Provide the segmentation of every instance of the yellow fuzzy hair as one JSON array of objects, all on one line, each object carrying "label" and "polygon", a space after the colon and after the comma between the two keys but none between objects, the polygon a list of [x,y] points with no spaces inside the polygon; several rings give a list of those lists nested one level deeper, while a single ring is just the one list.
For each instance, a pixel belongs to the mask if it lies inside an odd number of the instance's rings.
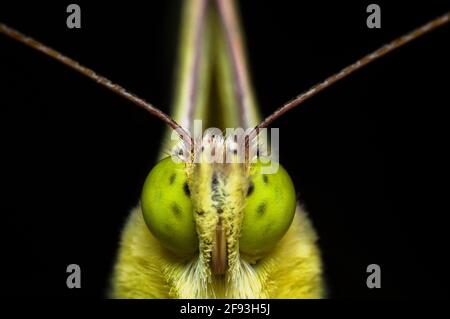
[{"label": "yellow fuzzy hair", "polygon": [[[287,233],[270,253],[253,265],[243,260],[247,272],[242,275],[256,274],[247,280],[252,281],[251,286],[252,291],[232,291],[225,294],[223,279],[216,279],[212,284],[212,294],[199,294],[195,289],[201,289],[196,281],[195,272],[196,259],[186,261],[178,258],[161,246],[157,239],[150,233],[144,221],[140,207],[133,209],[123,233],[117,261],[115,266],[110,294],[111,298],[198,298],[199,296],[207,298],[238,298],[244,296],[249,296],[253,298],[324,298],[325,294],[320,253],[316,243],[317,236],[306,214],[301,207],[297,206],[295,217]],[[188,282],[187,287],[192,287],[191,291],[179,291],[178,282]],[[242,286],[241,290],[250,289]]]}]

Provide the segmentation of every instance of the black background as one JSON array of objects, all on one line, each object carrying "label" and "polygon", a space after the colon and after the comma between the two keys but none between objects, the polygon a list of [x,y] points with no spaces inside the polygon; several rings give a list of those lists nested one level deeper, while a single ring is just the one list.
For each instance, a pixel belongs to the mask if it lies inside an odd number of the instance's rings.
[{"label": "black background", "polygon": [[[381,298],[440,297],[447,295],[446,231],[447,197],[443,173],[448,118],[444,113],[449,104],[449,50],[447,46],[450,28],[446,26],[385,57],[337,84],[274,123],[281,131],[281,162],[288,170],[319,234],[330,298]],[[43,55],[0,35],[1,230],[0,259],[0,295],[105,296],[121,229],[130,209],[137,203],[143,181],[156,160],[164,125],[141,109]],[[445,12],[450,8],[445,2],[377,1],[382,11],[382,28],[378,30],[366,28],[366,1],[350,2],[255,1],[244,0],[241,5],[251,70],[258,98],[265,115],[317,82],[379,46]],[[67,1],[43,2],[1,1],[0,20],[74,58],[165,110],[171,101],[180,1],[131,2],[81,1],[82,30],[70,30],[65,25]],[[69,290],[66,286],[66,266],[72,263],[80,264],[82,271],[82,289]],[[366,266],[372,263],[380,264],[382,272],[382,288],[371,290],[366,287]]]}]

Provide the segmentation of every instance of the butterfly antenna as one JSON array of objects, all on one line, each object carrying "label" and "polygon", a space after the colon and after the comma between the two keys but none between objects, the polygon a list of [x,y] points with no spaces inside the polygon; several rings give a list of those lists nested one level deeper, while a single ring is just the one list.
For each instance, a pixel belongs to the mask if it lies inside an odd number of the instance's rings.
[{"label": "butterfly antenna", "polygon": [[450,12],[448,12],[443,15],[438,17],[431,21],[396,39],[358,60],[354,63],[346,67],[339,72],[332,75],[321,82],[315,85],[305,92],[299,95],[279,108],[263,120],[260,124],[256,126],[252,133],[250,134],[250,138],[255,137],[258,133],[260,129],[268,127],[271,123],[287,112],[298,106],[321,91],[329,87],[335,83],[372,62],[413,40],[449,22]]},{"label": "butterfly antenna", "polygon": [[50,57],[62,63],[84,75],[106,88],[123,97],[149,112],[161,120],[175,130],[182,139],[192,145],[192,140],[190,134],[168,115],[136,95],[128,91],[123,87],[114,83],[105,77],[98,74],[74,60],[47,46],[32,38],[27,36],[8,26],[0,23],[0,32],[36,50],[41,52]]}]

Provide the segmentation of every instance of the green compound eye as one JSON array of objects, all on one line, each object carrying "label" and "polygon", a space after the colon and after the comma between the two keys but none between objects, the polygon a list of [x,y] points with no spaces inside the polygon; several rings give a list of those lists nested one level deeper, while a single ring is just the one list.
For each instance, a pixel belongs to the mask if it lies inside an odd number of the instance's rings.
[{"label": "green compound eye", "polygon": [[144,219],[151,233],[167,248],[179,255],[188,257],[194,254],[198,248],[198,241],[194,219],[192,212],[192,205],[188,185],[186,181],[185,168],[185,163],[174,163],[171,157],[167,157],[159,162],[151,171],[145,181],[141,196],[141,205]]},{"label": "green compound eye", "polygon": [[296,207],[296,195],[293,183],[290,177],[284,168],[280,165],[277,172],[273,174],[262,174],[261,167],[271,164],[263,164],[259,161],[252,166],[252,180],[248,190],[241,231],[240,246],[241,252],[250,256],[254,256],[259,257],[271,250],[287,231],[293,219]]}]

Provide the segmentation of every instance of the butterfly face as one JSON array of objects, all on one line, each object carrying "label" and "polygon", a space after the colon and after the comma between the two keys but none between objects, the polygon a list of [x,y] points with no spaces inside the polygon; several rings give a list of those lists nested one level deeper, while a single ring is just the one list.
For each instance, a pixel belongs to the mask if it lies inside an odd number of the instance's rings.
[{"label": "butterfly face", "polygon": [[261,258],[272,249],[287,231],[292,221],[296,205],[295,191],[291,178],[281,165],[275,174],[262,174],[261,169],[264,165],[260,160],[250,165],[235,163],[220,164],[216,163],[175,163],[170,156],[157,163],[148,176],[143,187],[141,202],[144,219],[150,231],[161,243],[175,254],[190,259],[197,255],[205,268],[209,268],[213,274],[222,274],[238,265],[240,257],[255,261]]}]

